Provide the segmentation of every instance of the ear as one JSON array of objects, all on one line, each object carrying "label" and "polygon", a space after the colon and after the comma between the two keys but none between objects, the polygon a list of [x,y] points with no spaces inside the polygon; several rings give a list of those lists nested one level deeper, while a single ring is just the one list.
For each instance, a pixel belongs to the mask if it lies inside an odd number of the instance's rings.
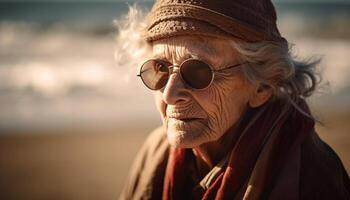
[{"label": "ear", "polygon": [[273,93],[273,89],[268,85],[264,84],[260,84],[255,86],[251,96],[250,95],[249,103],[250,107],[258,107],[262,105],[269,100]]}]

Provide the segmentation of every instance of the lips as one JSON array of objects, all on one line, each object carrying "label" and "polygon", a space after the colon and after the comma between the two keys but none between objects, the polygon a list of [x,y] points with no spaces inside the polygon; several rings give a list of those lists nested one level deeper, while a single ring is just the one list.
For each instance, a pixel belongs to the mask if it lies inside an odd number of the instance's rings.
[{"label": "lips", "polygon": [[199,120],[203,120],[203,118],[191,117],[182,117],[184,118],[176,117],[169,117],[169,119],[170,119],[186,122],[191,122]]},{"label": "lips", "polygon": [[200,118],[185,118],[181,119],[177,119],[185,122],[189,122],[197,120],[203,120]]},{"label": "lips", "polygon": [[174,122],[184,122],[182,123],[190,122],[194,122],[202,121],[206,119],[206,116],[204,112],[198,107],[191,104],[192,105],[181,106],[183,107],[167,105],[165,116],[168,119],[166,120],[170,120]]}]

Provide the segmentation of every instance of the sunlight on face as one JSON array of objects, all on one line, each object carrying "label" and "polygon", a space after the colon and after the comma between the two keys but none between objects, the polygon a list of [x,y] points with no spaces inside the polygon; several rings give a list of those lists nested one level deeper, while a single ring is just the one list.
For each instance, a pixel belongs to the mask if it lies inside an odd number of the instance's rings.
[{"label": "sunlight on face", "polygon": [[[212,142],[217,140],[232,126],[236,123],[247,107],[248,100],[252,90],[250,83],[245,79],[238,68],[228,70],[223,73],[217,74],[212,84],[206,90],[196,90],[186,87],[181,78],[177,72],[171,74],[166,86],[161,90],[155,92],[155,98],[157,107],[160,113],[167,131],[168,139],[171,145],[181,148],[192,148],[208,142]],[[215,70],[222,69],[235,64],[239,63],[237,54],[232,48],[227,40],[214,38],[206,39],[195,37],[174,37],[174,38],[153,42],[153,57],[156,58],[166,60],[174,64],[180,64],[185,60],[191,57],[202,60],[210,64]]]}]

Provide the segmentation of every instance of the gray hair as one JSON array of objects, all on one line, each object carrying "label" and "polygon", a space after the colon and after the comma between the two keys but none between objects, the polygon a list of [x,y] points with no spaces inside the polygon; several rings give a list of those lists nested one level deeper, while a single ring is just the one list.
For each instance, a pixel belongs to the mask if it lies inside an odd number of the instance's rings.
[{"label": "gray hair", "polygon": [[242,68],[242,71],[248,80],[254,83],[260,84],[264,87],[269,87],[273,89],[274,97],[286,97],[293,101],[300,97],[303,98],[311,96],[320,80],[320,75],[314,70],[320,61],[319,59],[312,59],[304,61],[299,61],[292,57],[291,48],[287,50],[282,46],[274,42],[245,43],[231,40],[231,43],[234,49],[238,51],[243,61],[247,61],[246,67]]}]

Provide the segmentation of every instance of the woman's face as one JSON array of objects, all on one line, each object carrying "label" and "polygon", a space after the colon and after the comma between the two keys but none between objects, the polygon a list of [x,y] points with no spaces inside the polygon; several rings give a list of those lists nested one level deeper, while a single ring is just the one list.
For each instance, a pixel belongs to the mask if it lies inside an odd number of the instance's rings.
[{"label": "woman's face", "polygon": [[[181,148],[193,148],[205,143],[216,141],[231,127],[236,123],[247,108],[249,99],[254,89],[251,84],[243,76],[239,68],[228,69],[217,75],[212,83],[207,89],[201,90],[195,90],[186,86],[180,76],[177,70],[172,73],[165,87],[161,90],[155,92],[155,99],[157,107],[160,113],[167,132],[168,139],[171,145]],[[155,41],[153,44],[153,58],[165,60],[174,64],[179,65],[185,60],[189,58],[194,58],[202,60],[210,64],[216,70],[222,69],[239,63],[237,54],[233,49],[228,41],[223,39],[210,38],[205,40],[197,37],[175,37],[170,39]]]}]

